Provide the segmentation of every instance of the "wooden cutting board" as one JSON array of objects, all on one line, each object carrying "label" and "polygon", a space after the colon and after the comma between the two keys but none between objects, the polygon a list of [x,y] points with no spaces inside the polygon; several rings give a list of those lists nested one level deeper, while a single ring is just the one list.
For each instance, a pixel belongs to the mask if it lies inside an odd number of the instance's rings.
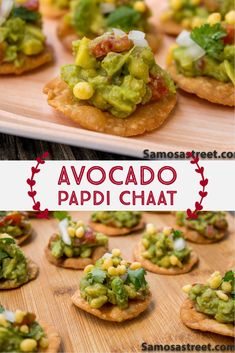
[{"label": "wooden cutting board", "polygon": [[[0,300],[3,305],[13,310],[18,308],[25,309],[36,313],[39,320],[43,320],[55,326],[62,337],[61,351],[71,353],[120,353],[141,352],[142,341],[151,344],[227,344],[232,344],[232,339],[209,333],[203,333],[186,328],[182,323],[179,316],[179,308],[186,296],[181,289],[183,285],[197,281],[205,281],[213,271],[218,270],[224,272],[232,267],[234,248],[234,219],[228,214],[230,233],[226,239],[216,244],[208,245],[200,245],[190,244],[200,257],[200,263],[193,271],[187,274],[176,276],[165,276],[148,273],[147,278],[153,295],[152,302],[148,310],[136,319],[125,323],[111,323],[100,320],[80,310],[73,305],[70,298],[77,288],[83,272],[58,268],[48,263],[44,255],[44,249],[51,234],[57,230],[57,221],[53,219],[49,220],[32,220],[35,236],[22,249],[40,266],[40,274],[36,280],[16,290],[0,292]],[[133,247],[139,241],[141,234],[137,233],[132,235],[110,239],[110,248],[117,247],[121,249],[124,257],[131,260]],[[174,225],[174,215],[154,213],[145,213],[146,222],[155,223],[158,227]],[[75,219],[89,220],[89,212],[74,212],[70,214]]]},{"label": "wooden cutting board", "polygon": [[[44,85],[50,80],[59,75],[59,69],[61,65],[73,62],[72,55],[64,50],[56,35],[57,22],[44,19],[44,29],[50,44],[54,46],[55,56],[55,63],[20,77],[0,77],[0,131],[11,134],[75,145],[143,158],[143,150],[148,149],[152,151],[186,151],[190,150],[205,151],[217,150],[220,152],[230,150],[234,142],[233,130],[234,126],[233,109],[209,103],[194,96],[182,92],[178,92],[178,104],[174,111],[161,128],[153,132],[134,138],[122,138],[106,135],[85,130],[55,111],[47,105],[46,97],[42,92]],[[174,42],[173,38],[164,36],[161,49],[156,56],[157,62],[164,66],[166,54],[170,44]],[[147,0],[154,14],[153,21],[157,25],[159,15],[168,0]]]}]

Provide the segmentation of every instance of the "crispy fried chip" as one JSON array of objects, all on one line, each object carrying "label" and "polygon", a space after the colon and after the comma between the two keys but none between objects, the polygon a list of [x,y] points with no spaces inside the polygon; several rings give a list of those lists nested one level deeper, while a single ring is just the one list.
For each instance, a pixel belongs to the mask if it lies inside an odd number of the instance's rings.
[{"label": "crispy fried chip", "polygon": [[79,289],[77,290],[72,297],[72,301],[76,306],[85,311],[103,320],[117,322],[121,322],[132,319],[140,315],[144,311],[145,311],[150,303],[151,299],[151,294],[144,300],[131,300],[127,309],[122,310],[115,305],[110,304],[106,304],[102,307],[100,309],[96,309],[91,307],[88,302],[81,298]]},{"label": "crispy fried chip", "polygon": [[49,2],[45,0],[41,0],[40,3],[40,12],[41,12],[43,16],[53,19],[56,19],[61,17],[67,12],[66,9],[61,9],[56,6],[52,6],[54,5],[47,3]]},{"label": "crispy fried chip", "polygon": [[161,25],[162,31],[166,34],[174,36],[177,36],[184,28],[178,23],[172,20],[167,20],[169,21],[161,21]]},{"label": "crispy fried chip", "polygon": [[47,337],[49,341],[49,345],[46,349],[40,350],[40,352],[47,353],[57,353],[59,350],[61,342],[61,339],[59,335],[53,326],[47,323],[43,322],[40,321],[40,324],[44,330]]},{"label": "crispy fried chip", "polygon": [[57,78],[45,85],[44,93],[48,95],[48,104],[50,105],[77,123],[82,127],[89,130],[115,135],[120,136],[133,136],[142,134],[148,131],[151,131],[160,127],[173,109],[176,103],[176,95],[169,96],[159,101],[150,103],[140,107],[129,117],[124,119],[113,117],[110,113],[102,111],[94,107],[82,102],[79,102],[73,95],[72,91],[64,81],[59,78]]},{"label": "crispy fried chip", "polygon": [[0,290],[4,290],[18,288],[32,280],[36,279],[37,276],[39,272],[39,268],[38,267],[32,260],[28,258],[28,278],[26,282],[18,284],[13,280],[6,280],[3,282],[0,281]]},{"label": "crispy fried chip", "polygon": [[227,234],[227,231],[222,231],[218,234],[216,238],[212,238],[210,239],[203,236],[196,231],[194,230],[188,229],[187,227],[183,227],[177,226],[184,234],[185,239],[186,239],[194,243],[203,244],[209,244],[217,242],[224,238]]},{"label": "crispy fried chip", "polygon": [[52,239],[53,241],[53,236],[49,239],[49,243],[45,250],[45,255],[49,262],[58,267],[62,267],[65,268],[78,270],[80,269],[84,269],[87,265],[92,264],[93,264],[108,251],[108,247],[102,246],[96,247],[93,252],[91,258],[64,258],[58,259],[54,257],[51,253],[50,246]]},{"label": "crispy fried chip", "polygon": [[89,224],[91,228],[97,232],[99,232],[103,233],[108,236],[116,236],[127,235],[134,232],[138,231],[144,228],[145,223],[142,220],[137,226],[130,228],[125,227],[121,228],[113,227],[105,225],[101,223],[95,222],[90,221]]},{"label": "crispy fried chip", "polygon": [[26,241],[32,234],[32,228],[30,228],[28,232],[25,234],[18,237],[16,237],[14,238],[16,242],[17,245],[20,245]]},{"label": "crispy fried chip", "polygon": [[43,52],[37,55],[31,56],[26,56],[25,59],[24,65],[21,67],[17,67],[12,63],[4,63],[0,64],[0,75],[8,75],[12,74],[19,75],[26,72],[33,70],[53,60],[53,54],[52,50],[50,46],[47,46]]},{"label": "crispy fried chip", "polygon": [[213,103],[229,106],[235,106],[235,90],[234,86],[231,82],[227,83],[221,82],[213,78],[201,76],[197,77],[187,77],[177,72],[176,66],[173,62],[168,68],[168,70],[171,75],[173,79],[181,89],[189,93],[192,93],[203,99],[205,99]]},{"label": "crispy fried chip", "polygon": [[226,336],[234,337],[234,326],[231,324],[220,323],[215,320],[208,315],[201,313],[197,312],[194,306],[194,304],[190,299],[186,299],[182,305],[180,311],[180,316],[183,323],[188,327],[192,329],[209,332],[211,332]]},{"label": "crispy fried chip", "polygon": [[134,249],[133,255],[135,260],[140,262],[145,269],[151,272],[158,273],[156,274],[171,275],[177,275],[186,273],[191,271],[194,266],[198,261],[198,257],[196,253],[192,251],[191,254],[189,261],[185,264],[184,264],[183,268],[174,267],[169,269],[161,267],[153,263],[147,259],[144,259],[141,254],[144,250],[144,246],[140,242]]}]

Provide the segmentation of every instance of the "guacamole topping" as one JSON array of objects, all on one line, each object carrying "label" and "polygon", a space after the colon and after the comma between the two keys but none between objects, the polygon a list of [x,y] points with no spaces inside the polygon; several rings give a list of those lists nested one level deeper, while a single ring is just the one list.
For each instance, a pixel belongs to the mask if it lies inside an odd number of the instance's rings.
[{"label": "guacamole topping", "polygon": [[49,5],[54,7],[54,6],[58,8],[59,9],[63,9],[61,10],[66,9],[64,10],[68,9],[70,4],[71,0],[44,0],[45,3]]},{"label": "guacamole topping", "polygon": [[111,304],[119,307],[119,308],[124,310],[128,308],[130,301],[137,300],[145,300],[149,293],[149,287],[145,278],[146,272],[141,266],[141,264],[137,262],[130,263],[124,260],[119,249],[113,249],[111,253],[107,253],[93,265],[88,265],[84,270],[85,275],[80,282],[80,287],[81,297],[87,301],[92,308],[100,308],[107,304]]},{"label": "guacamole topping", "polygon": [[5,309],[4,307],[0,306],[0,352],[10,352],[14,353],[21,352],[38,352],[48,347],[49,343],[48,339],[43,329],[36,320],[35,314],[24,311],[18,310],[14,312]]},{"label": "guacamole topping", "polygon": [[184,226],[190,229],[197,231],[198,233],[206,238],[212,239],[217,238],[217,235],[222,232],[227,230],[228,226],[228,223],[226,219],[226,214],[223,212],[199,212],[198,214],[198,218],[194,220],[190,219],[188,219],[186,213],[184,212],[177,212],[176,217],[176,221],[178,226]]},{"label": "guacamole topping", "polygon": [[91,258],[93,252],[96,247],[101,246],[106,246],[108,242],[108,237],[101,233],[97,233],[92,230],[88,227],[81,221],[75,222],[66,218],[59,223],[60,233],[53,236],[53,237],[50,243],[51,254],[57,259],[62,258]]},{"label": "guacamole topping", "polygon": [[73,45],[75,56],[75,64],[63,66],[61,70],[61,78],[68,84],[77,100],[85,102],[103,111],[107,111],[119,118],[125,118],[129,116],[137,109],[138,105],[144,105],[151,101],[157,101],[175,93],[175,87],[168,73],[162,69],[156,64],[154,56],[146,41],[142,32],[130,32],[129,36],[124,33],[115,30],[114,32],[107,33],[102,36],[92,40],[85,37],[81,40],[75,41]]},{"label": "guacamole topping", "polygon": [[111,227],[118,228],[130,228],[130,229],[136,226],[140,223],[142,216],[141,212],[133,211],[101,211],[97,212],[94,212],[91,217],[92,222],[104,224]]},{"label": "guacamole topping", "polygon": [[191,33],[185,31],[181,33],[177,40],[178,46],[173,49],[172,55],[178,71],[185,76],[189,77],[204,76],[211,77],[222,82],[230,82],[235,84],[235,62],[234,57],[235,53],[234,36],[234,25],[223,23],[218,23],[211,25],[208,23],[200,27],[193,29]]},{"label": "guacamole topping", "polygon": [[0,8],[0,64],[9,63],[13,63],[17,67],[22,67],[24,64],[25,57],[40,54],[45,48],[45,38],[41,28],[41,17],[38,11],[38,7],[39,5],[37,0],[30,1],[26,0],[25,1],[19,0],[2,0],[2,4],[1,7],[8,5],[11,3],[10,11],[4,13],[7,17],[3,17],[3,10]]},{"label": "guacamole topping", "polygon": [[17,211],[11,212],[7,212],[1,211],[0,214],[0,233],[6,233],[10,235],[14,238],[16,238],[25,235],[30,231],[31,227],[31,225],[28,219],[24,214]]},{"label": "guacamole topping", "polygon": [[182,268],[186,262],[187,263],[190,257],[191,249],[187,245],[183,237],[183,233],[181,231],[175,230],[170,227],[166,227],[161,230],[157,230],[154,224],[148,224],[142,238],[142,243],[144,250],[142,253],[142,257],[161,267],[166,268],[178,267]]},{"label": "guacamole topping", "polygon": [[234,271],[228,271],[223,278],[219,271],[215,271],[208,280],[206,284],[187,285],[183,287],[183,291],[187,293],[189,297],[195,304],[196,310],[212,317],[217,321],[223,323],[234,323],[235,313],[235,302]]}]

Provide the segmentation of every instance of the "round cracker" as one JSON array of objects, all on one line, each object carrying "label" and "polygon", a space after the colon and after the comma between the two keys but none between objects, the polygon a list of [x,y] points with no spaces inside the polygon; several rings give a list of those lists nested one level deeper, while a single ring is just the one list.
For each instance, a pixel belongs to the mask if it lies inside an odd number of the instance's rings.
[{"label": "round cracker", "polygon": [[51,47],[47,45],[45,48],[45,50],[41,53],[37,55],[29,56],[25,56],[25,61],[23,66],[21,67],[17,67],[12,63],[4,63],[0,64],[0,75],[8,75],[12,74],[16,75],[20,75],[24,73],[35,69],[53,60],[53,53]]},{"label": "round cracker", "polygon": [[169,21],[161,21],[161,27],[164,33],[172,36],[176,36],[181,33],[181,32],[184,28],[181,24],[176,22],[172,20],[167,20]]},{"label": "round cracker", "polygon": [[103,320],[108,321],[117,322],[121,322],[132,319],[140,315],[144,311],[145,311],[150,303],[151,299],[151,294],[149,294],[145,300],[131,300],[127,309],[122,310],[118,306],[110,304],[106,304],[99,309],[92,308],[87,301],[83,299],[80,295],[80,291],[77,290],[71,299],[74,304],[81,309]]},{"label": "round cracker", "polygon": [[48,1],[42,0],[40,2],[40,11],[42,14],[44,16],[51,19],[57,19],[65,15],[69,8],[67,9],[62,9],[58,7],[48,3]]},{"label": "round cracker", "polygon": [[210,317],[211,316],[196,311],[194,304],[190,299],[186,299],[182,305],[180,311],[180,316],[183,323],[188,327],[192,329],[208,332],[210,332],[222,335],[231,337],[235,337],[234,332],[234,325],[230,324],[221,323]]},{"label": "round cracker", "polygon": [[40,349],[40,352],[47,353],[57,353],[59,350],[61,342],[61,339],[55,328],[50,324],[44,322],[40,322],[40,324],[44,331],[49,341],[49,346],[45,349]]},{"label": "round cracker", "polygon": [[201,98],[210,101],[208,102],[229,106],[235,106],[234,94],[235,96],[235,90],[234,86],[231,82],[227,83],[221,82],[213,78],[206,76],[191,77],[187,77],[177,72],[177,68],[175,63],[172,63],[168,68],[168,70],[171,75],[173,79],[181,89],[185,91],[196,95]]},{"label": "round cracker", "polygon": [[131,233],[136,232],[144,228],[145,224],[142,220],[137,226],[131,228],[123,227],[122,228],[112,227],[101,223],[89,221],[89,224],[91,228],[97,232],[103,233],[104,234],[108,236],[118,236],[127,235]]},{"label": "round cracker", "polygon": [[125,137],[139,135],[159,128],[167,118],[174,107],[176,103],[176,95],[169,96],[156,102],[152,102],[142,106],[139,106],[135,112],[130,116],[124,119],[115,117],[108,112],[104,112],[84,102],[79,102],[74,96],[71,89],[69,87],[62,79],[56,78],[44,87],[44,93],[48,95],[48,104],[65,115],[67,117],[79,124],[82,128],[98,132]]},{"label": "round cracker", "polygon": [[27,258],[28,266],[28,278],[25,282],[18,284],[13,280],[7,280],[3,282],[0,281],[0,290],[5,290],[18,288],[32,280],[36,279],[36,276],[37,278],[39,272],[39,268],[31,259]]},{"label": "round cracker", "polygon": [[135,260],[141,263],[142,266],[147,270],[154,273],[165,275],[178,275],[190,272],[194,266],[198,261],[199,260],[197,255],[193,250],[191,253],[189,260],[186,264],[184,264],[183,268],[174,267],[170,268],[164,268],[152,263],[149,259],[144,259],[141,254],[144,250],[144,248],[140,241],[139,243],[134,249],[133,255]]},{"label": "round cracker", "polygon": [[45,250],[45,254],[48,261],[54,265],[58,267],[61,267],[69,269],[80,270],[84,269],[87,265],[92,264],[93,264],[107,252],[108,248],[108,247],[103,246],[99,246],[95,248],[92,254],[92,258],[60,258],[58,259],[54,257],[51,253],[50,246],[51,237],[49,241],[48,245]]},{"label": "round cracker", "polygon": [[227,234],[227,231],[223,231],[219,232],[216,238],[207,238],[200,234],[195,230],[193,230],[183,226],[178,226],[178,227],[184,234],[185,239],[194,243],[203,244],[209,244],[217,242],[224,238]]}]

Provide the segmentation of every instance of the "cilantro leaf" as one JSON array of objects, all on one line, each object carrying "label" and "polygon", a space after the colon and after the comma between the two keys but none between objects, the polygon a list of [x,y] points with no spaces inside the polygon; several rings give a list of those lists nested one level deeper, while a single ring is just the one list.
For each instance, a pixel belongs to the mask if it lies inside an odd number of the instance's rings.
[{"label": "cilantro leaf", "polygon": [[8,257],[8,254],[4,251],[1,249],[0,250],[0,261]]},{"label": "cilantro leaf", "polygon": [[191,33],[191,39],[195,42],[202,48],[204,49],[207,55],[214,59],[218,59],[223,51],[224,45],[222,40],[227,34],[226,30],[222,27],[220,23],[216,23],[216,24],[212,26],[208,24],[204,24],[203,26],[194,28]]},{"label": "cilantro leaf", "polygon": [[224,283],[225,282],[229,282],[232,281],[232,283],[233,283],[235,279],[234,277],[234,273],[231,269],[230,271],[226,272],[223,278]]},{"label": "cilantro leaf", "polygon": [[103,283],[106,277],[106,272],[100,269],[96,268],[94,269],[90,272],[89,272],[87,276],[87,280],[88,280],[90,284],[97,283]]},{"label": "cilantro leaf", "polygon": [[0,307],[0,314],[4,312],[5,312],[5,310],[3,306],[1,304]]},{"label": "cilantro leaf", "polygon": [[15,242],[14,238],[1,238],[0,241],[2,241],[6,244],[15,244]]},{"label": "cilantro leaf", "polygon": [[141,14],[139,12],[132,8],[127,6],[120,6],[107,17],[107,26],[110,28],[119,28],[127,32],[136,27],[141,18]]},{"label": "cilantro leaf", "polygon": [[173,233],[173,239],[175,240],[179,238],[182,238],[182,231],[178,230],[174,230]]},{"label": "cilantro leaf", "polygon": [[145,276],[146,272],[143,268],[139,268],[141,269],[133,270],[128,269],[128,274],[127,281],[128,283],[132,283],[135,287],[136,290],[138,290],[142,287],[145,287],[147,283],[145,279]]},{"label": "cilantro leaf", "polygon": [[7,213],[6,211],[0,211],[0,217],[4,217]]},{"label": "cilantro leaf", "polygon": [[31,11],[26,8],[22,6],[18,6],[20,7],[14,7],[11,14],[12,14],[13,17],[18,17],[25,21],[32,22],[37,22],[39,19],[40,21],[41,15],[38,13],[40,12]]},{"label": "cilantro leaf", "polygon": [[67,211],[54,211],[53,213],[53,217],[59,220],[60,221],[61,221],[66,218],[71,219],[71,218],[68,213]]}]

